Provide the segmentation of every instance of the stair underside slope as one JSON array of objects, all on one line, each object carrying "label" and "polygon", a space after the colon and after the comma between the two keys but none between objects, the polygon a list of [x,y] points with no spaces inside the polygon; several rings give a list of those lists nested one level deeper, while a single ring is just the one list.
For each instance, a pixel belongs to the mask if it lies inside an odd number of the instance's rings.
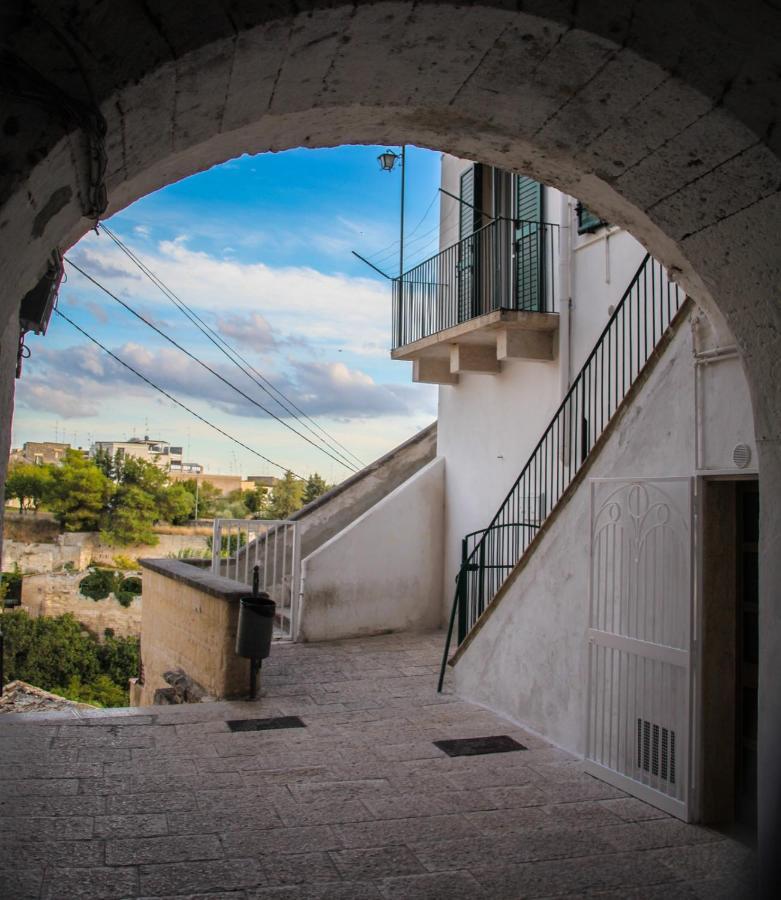
[{"label": "stair underside slope", "polygon": [[693,301],[687,297],[681,305],[671,324],[650,355],[643,368],[634,381],[577,472],[557,503],[547,516],[523,554],[495,595],[448,661],[448,666],[454,666],[463,655],[530,561],[539,545],[588,475],[604,447],[621,423],[640,392],[654,371],[691,311]]}]

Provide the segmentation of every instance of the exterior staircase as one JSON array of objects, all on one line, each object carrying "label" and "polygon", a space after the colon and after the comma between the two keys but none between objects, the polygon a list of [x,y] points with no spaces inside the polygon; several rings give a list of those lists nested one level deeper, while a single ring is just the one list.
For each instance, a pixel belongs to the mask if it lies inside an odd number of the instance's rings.
[{"label": "exterior staircase", "polygon": [[462,560],[458,575],[438,684],[441,692],[454,634],[458,647],[468,639],[516,566],[534,549],[537,534],[570,490],[575,488],[575,478],[602,445],[601,439],[636,385],[667,343],[671,329],[686,300],[660,263],[646,255],[581,369],[496,514],[486,528],[467,534],[462,541]]}]

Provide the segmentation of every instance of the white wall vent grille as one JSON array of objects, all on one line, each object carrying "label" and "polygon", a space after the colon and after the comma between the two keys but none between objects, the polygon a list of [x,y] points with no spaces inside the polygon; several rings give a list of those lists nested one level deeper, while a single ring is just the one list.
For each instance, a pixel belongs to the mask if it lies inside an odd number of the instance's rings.
[{"label": "white wall vent grille", "polygon": [[733,462],[737,467],[742,469],[747,467],[751,460],[751,449],[748,445],[740,443],[736,445],[733,450]]},{"label": "white wall vent grille", "polygon": [[660,778],[673,786],[675,782],[675,732],[644,719],[637,718],[637,765],[638,769]]}]

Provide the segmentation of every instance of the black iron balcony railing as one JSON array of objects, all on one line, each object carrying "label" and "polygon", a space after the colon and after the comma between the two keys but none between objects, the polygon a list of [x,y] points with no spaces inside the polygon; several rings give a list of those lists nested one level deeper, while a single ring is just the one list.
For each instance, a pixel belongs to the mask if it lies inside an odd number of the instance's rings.
[{"label": "black iron balcony railing", "polygon": [[439,681],[441,691],[454,627],[457,622],[457,642],[461,643],[494,598],[511,571],[519,562],[547,517],[566,491],[670,326],[685,299],[659,262],[646,255],[586,361],[504,501],[487,528],[466,536],[462,543],[462,563],[456,579],[456,589]]},{"label": "black iron balcony railing", "polygon": [[554,224],[499,218],[393,280],[393,349],[398,348],[489,312],[501,309],[537,312],[557,312],[556,275],[559,258],[559,227]]}]

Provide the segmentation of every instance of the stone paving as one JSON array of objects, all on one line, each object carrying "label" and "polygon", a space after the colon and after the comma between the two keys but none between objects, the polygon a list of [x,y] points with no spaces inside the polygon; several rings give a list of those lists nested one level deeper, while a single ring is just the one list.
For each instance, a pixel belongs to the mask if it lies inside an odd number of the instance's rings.
[{"label": "stone paving", "polygon": [[[264,668],[261,701],[86,712],[78,719],[62,714],[4,716],[0,726],[0,896],[5,900],[89,898],[198,898],[202,900],[358,900],[442,898],[488,900],[595,895],[618,898],[751,897],[752,855],[746,847],[708,829],[684,824],[584,773],[578,760],[490,712],[434,691],[442,634],[394,635],[316,645],[276,645]],[[432,741],[498,734],[513,736],[528,750],[450,759]],[[272,731],[230,732],[227,719],[299,715],[307,727]]]}]

